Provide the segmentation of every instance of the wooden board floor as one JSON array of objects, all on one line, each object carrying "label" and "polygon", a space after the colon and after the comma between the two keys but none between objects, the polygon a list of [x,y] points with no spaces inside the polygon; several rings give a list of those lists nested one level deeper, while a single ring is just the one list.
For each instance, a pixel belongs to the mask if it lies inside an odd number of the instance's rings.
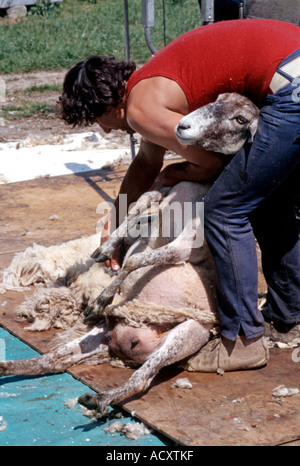
[{"label": "wooden board floor", "polygon": [[[188,373],[173,367],[163,369],[146,393],[125,403],[123,407],[145,423],[181,445],[193,446],[204,445],[300,445],[300,394],[277,401],[272,395],[273,389],[280,385],[299,388],[300,363],[292,362],[292,350],[271,349],[271,357],[267,366],[259,370],[227,373],[222,376],[215,374]],[[113,201],[126,170],[125,166],[114,171],[101,170],[79,175],[71,175],[16,183],[0,186],[0,270],[4,269],[10,262],[14,254],[35,243],[49,245],[95,233],[95,226],[100,217],[96,213],[96,206],[104,200]],[[36,333],[23,330],[26,325],[16,322],[15,309],[24,299],[24,293],[8,292],[0,296],[0,325],[43,354],[50,348],[55,331]],[[112,368],[108,363],[93,367],[82,364],[68,371],[93,390],[109,389],[123,383],[131,374],[133,370]],[[194,387],[190,390],[173,389],[170,384],[179,377],[188,377]],[[261,275],[260,286],[263,291],[264,282]],[[59,216],[54,220],[49,219],[54,215]]]}]

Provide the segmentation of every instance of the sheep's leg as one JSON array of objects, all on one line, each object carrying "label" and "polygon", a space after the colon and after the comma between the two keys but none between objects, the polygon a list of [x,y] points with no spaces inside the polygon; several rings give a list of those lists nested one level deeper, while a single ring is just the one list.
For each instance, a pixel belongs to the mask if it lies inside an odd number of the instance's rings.
[{"label": "sheep's leg", "polygon": [[138,253],[129,256],[122,268],[132,271],[142,267],[153,265],[173,265],[189,261],[193,248],[193,243],[196,236],[196,230],[187,226],[180,235],[171,242],[161,247],[146,252]]},{"label": "sheep's leg", "polygon": [[115,248],[119,245],[123,238],[126,238],[130,229],[135,226],[137,219],[144,211],[150,207],[151,203],[158,202],[162,199],[162,193],[157,191],[152,191],[144,194],[140,197],[135,206],[133,210],[116,230],[112,232],[108,239],[100,246],[93,252],[92,257],[97,262],[104,262],[110,259],[113,252]]},{"label": "sheep's leg", "polygon": [[106,354],[108,351],[108,347],[105,342],[107,330],[107,326],[102,324],[83,336],[56,349],[39,357],[27,360],[16,361],[12,360],[4,361],[0,361],[0,376],[29,374],[31,375],[51,373],[60,373],[65,371],[73,365],[82,362],[92,356],[101,353]]},{"label": "sheep's leg", "polygon": [[110,405],[121,402],[121,401],[146,390],[161,368],[177,362],[197,352],[209,339],[209,330],[194,320],[189,320],[180,324],[168,332],[162,340],[161,346],[149,356],[145,363],[137,370],[133,374],[122,386],[111,390],[94,395],[86,394],[80,397],[78,402],[89,409],[97,409],[101,415],[105,415]]},{"label": "sheep's leg", "polygon": [[94,302],[84,310],[84,315],[89,322],[95,321],[99,321],[99,319],[105,307],[111,303],[119,287],[125,279],[131,270],[121,269],[118,274],[114,281],[107,287],[106,287]]},{"label": "sheep's leg", "polygon": [[190,228],[186,228],[179,237],[172,242],[162,247],[142,253],[138,253],[130,255],[115,279],[99,296],[91,306],[85,310],[84,315],[90,321],[97,320],[107,305],[111,303],[116,292],[129,273],[141,267],[144,267],[152,265],[158,266],[178,264],[187,261],[191,255],[193,242],[196,233],[194,229]]},{"label": "sheep's leg", "polygon": [[[132,271],[141,267],[152,266],[177,265],[184,262],[199,263],[206,255],[206,248],[201,248],[204,244],[204,235],[203,226],[201,223],[201,216],[194,214],[187,220],[186,224],[180,234],[172,241],[162,246],[155,248],[155,241],[153,249],[147,249],[146,251],[134,253],[134,245],[125,258],[122,269]],[[160,223],[155,224],[154,236],[162,233],[160,230]],[[151,236],[149,240],[149,244],[150,246],[153,238]]]}]

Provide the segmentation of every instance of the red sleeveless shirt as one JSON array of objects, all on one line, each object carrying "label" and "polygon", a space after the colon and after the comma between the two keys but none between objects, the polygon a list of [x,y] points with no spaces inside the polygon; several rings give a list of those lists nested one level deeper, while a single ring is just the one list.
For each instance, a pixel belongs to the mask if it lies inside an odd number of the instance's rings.
[{"label": "red sleeveless shirt", "polygon": [[290,54],[300,47],[300,27],[292,24],[274,20],[252,19],[220,22],[195,29],[181,36],[158,52],[141,68],[133,73],[128,82],[128,97],[133,87],[140,81],[152,77],[162,76],[175,81],[183,90],[188,101],[191,111],[215,100],[219,94],[226,92],[236,92],[246,96],[258,105],[262,104],[264,97],[268,91],[268,86],[279,63]]}]

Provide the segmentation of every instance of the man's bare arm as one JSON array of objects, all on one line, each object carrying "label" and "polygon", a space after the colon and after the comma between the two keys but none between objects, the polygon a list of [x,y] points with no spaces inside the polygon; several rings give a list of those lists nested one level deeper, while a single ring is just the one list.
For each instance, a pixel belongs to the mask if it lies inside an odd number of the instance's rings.
[{"label": "man's bare arm", "polygon": [[134,202],[144,193],[149,190],[159,173],[163,165],[163,158],[165,153],[165,149],[143,138],[142,138],[139,150],[136,156],[133,160],[127,172],[121,185],[118,197],[115,204],[117,216],[117,220],[119,217],[119,194],[127,194],[127,208]]},{"label": "man's bare arm", "polygon": [[217,175],[223,167],[223,162],[222,155],[204,149],[199,146],[185,146],[180,144],[175,135],[175,128],[184,115],[189,114],[189,106],[185,95],[182,90],[176,82],[162,77],[156,77],[143,80],[136,85],[132,90],[127,103],[127,121],[131,128],[151,142],[168,150],[170,150],[180,155],[191,164],[190,168],[194,167],[197,172],[197,180],[207,180]]},{"label": "man's bare arm", "polygon": [[[115,213],[116,217],[115,222],[117,228],[122,220],[119,215],[120,211],[120,194],[126,194],[127,198],[127,209],[134,202],[145,192],[149,190],[153,184],[163,165],[163,158],[165,153],[165,149],[142,138],[139,151],[133,160],[122,182],[118,196],[115,202]],[[117,271],[120,267],[122,260],[119,248],[114,251],[111,261],[106,262],[106,266],[110,266],[113,270]],[[111,233],[110,228],[111,219],[109,217],[103,229],[107,232],[106,236],[101,237],[101,243],[104,243]]]},{"label": "man's bare arm", "polygon": [[[203,167],[186,161],[186,162],[173,163],[165,167],[159,174],[157,179],[162,185],[167,186],[173,186],[181,181],[204,181],[204,174]],[[216,171],[216,167],[214,166],[210,177],[207,167],[205,169],[205,179],[209,180],[214,178],[220,173]],[[222,170],[223,164],[220,169],[220,171]]]}]

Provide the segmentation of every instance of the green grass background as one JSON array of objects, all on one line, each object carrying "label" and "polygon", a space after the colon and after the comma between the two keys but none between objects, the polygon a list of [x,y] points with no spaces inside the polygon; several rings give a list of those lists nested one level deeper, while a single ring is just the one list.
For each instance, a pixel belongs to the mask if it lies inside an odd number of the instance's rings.
[{"label": "green grass background", "polygon": [[[32,9],[26,17],[14,22],[5,18],[0,18],[0,73],[8,74],[41,70],[51,70],[70,67],[76,62],[93,54],[105,55],[112,54],[118,59],[125,59],[124,5],[123,0],[65,0],[60,3],[58,8],[44,6],[43,10]],[[183,33],[201,25],[200,9],[197,0],[165,0],[165,8],[166,28],[163,27],[163,0],[155,0],[156,23],[152,31],[152,39],[155,47],[159,49]],[[130,58],[140,64],[144,63],[152,56],[146,45],[142,20],[142,0],[129,0],[130,48]],[[39,4],[44,4],[46,0],[39,0]],[[36,14],[41,12],[45,15]]]}]

